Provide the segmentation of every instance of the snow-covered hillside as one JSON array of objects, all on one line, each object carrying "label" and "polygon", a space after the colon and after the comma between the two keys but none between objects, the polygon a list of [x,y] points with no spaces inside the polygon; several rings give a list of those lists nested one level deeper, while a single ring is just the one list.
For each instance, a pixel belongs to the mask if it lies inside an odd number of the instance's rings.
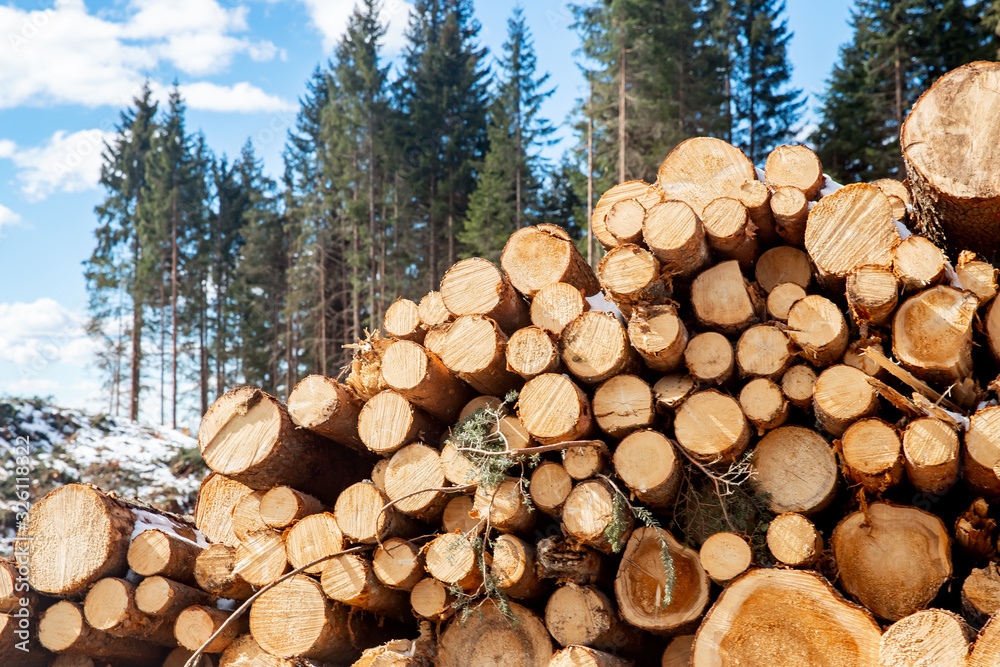
[{"label": "snow-covered hillside", "polygon": [[27,442],[30,446],[31,478],[31,500],[36,501],[58,485],[76,482],[91,483],[126,496],[137,497],[160,508],[184,514],[192,511],[200,483],[207,473],[194,438],[169,428],[151,426],[105,415],[90,416],[76,410],[62,409],[36,399],[0,399],[0,450],[4,455],[4,464],[0,472],[0,523],[5,537],[9,537],[15,527],[11,513],[16,499],[15,448]]}]

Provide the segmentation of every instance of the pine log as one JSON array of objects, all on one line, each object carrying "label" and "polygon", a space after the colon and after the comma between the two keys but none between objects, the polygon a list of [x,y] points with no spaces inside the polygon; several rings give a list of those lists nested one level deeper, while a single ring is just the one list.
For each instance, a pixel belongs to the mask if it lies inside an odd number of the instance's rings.
[{"label": "pine log", "polygon": [[709,247],[721,258],[738,260],[745,269],[751,267],[758,256],[758,240],[746,208],[738,199],[730,197],[721,197],[712,201],[705,207],[702,217],[702,221]]},{"label": "pine log", "polygon": [[374,486],[383,493],[385,493],[385,472],[389,465],[390,459],[379,459],[372,468],[372,472],[370,478]]},{"label": "pine log", "polygon": [[501,434],[509,450],[522,449],[536,444],[531,435],[517,416],[513,415],[507,415],[500,418],[491,432]]},{"label": "pine log", "polygon": [[913,665],[933,665],[937,667],[965,667],[975,633],[960,615],[941,609],[929,609],[914,613],[892,624],[883,634],[880,642],[879,667],[907,667]]},{"label": "pine log", "polygon": [[943,252],[929,240],[920,236],[909,236],[893,249],[893,272],[897,278],[904,293],[910,293],[925,289],[944,280],[946,259]]},{"label": "pine log", "polygon": [[667,283],[661,278],[661,264],[651,252],[637,245],[627,244],[609,250],[598,266],[598,273],[604,293],[621,311],[628,318],[637,306],[661,304],[665,301],[670,292]]},{"label": "pine log", "polygon": [[981,627],[1000,610],[1000,572],[996,563],[990,562],[982,569],[973,569],[963,583],[961,591],[961,609],[963,615],[973,627]]},{"label": "pine log", "polygon": [[823,510],[831,503],[835,495],[839,477],[839,472],[833,450],[829,443],[815,431],[799,426],[782,426],[766,434],[758,443],[753,453],[752,463],[755,474],[753,480],[754,486],[763,493],[772,512],[777,513],[796,512],[810,515]]},{"label": "pine log", "polygon": [[443,667],[467,667],[472,664],[481,667],[547,667],[553,653],[552,641],[542,621],[531,611],[515,603],[510,603],[510,614],[515,622],[510,621],[492,601],[487,601],[462,623],[457,619],[452,621],[441,636],[438,649],[438,666]]},{"label": "pine log", "polygon": [[573,486],[573,481],[560,464],[549,461],[543,461],[533,472],[530,479],[529,490],[533,504],[543,513],[556,517],[561,517],[564,504]]},{"label": "pine log", "polygon": [[985,625],[978,635],[967,663],[967,667],[991,667],[1000,663],[1000,622],[995,614]]},{"label": "pine log", "polygon": [[83,610],[80,605],[65,600],[57,603],[43,612],[38,625],[38,639],[42,646],[51,651],[58,653],[69,653],[115,661],[126,660],[130,666],[138,667],[160,665],[167,650],[160,646],[132,638],[116,637],[91,627],[85,620]]},{"label": "pine log", "polygon": [[563,375],[543,374],[526,383],[519,396],[517,406],[518,418],[531,435],[542,444],[554,444],[567,441],[584,439],[591,432],[593,425],[591,406],[586,394],[571,380]]},{"label": "pine log", "polygon": [[774,287],[768,295],[766,302],[766,307],[769,314],[773,319],[783,322],[787,322],[788,314],[793,304],[808,295],[802,287],[797,284],[788,282],[790,283],[782,283]]},{"label": "pine log", "polygon": [[260,504],[264,495],[263,491],[254,491],[243,496],[233,509],[233,533],[241,542],[245,540],[249,532],[269,528],[260,515]]},{"label": "pine log", "polygon": [[846,665],[877,665],[881,631],[868,612],[844,600],[822,576],[811,572],[777,569],[754,569],[728,586],[708,613],[697,633],[693,647],[691,664],[697,667],[713,667],[723,665],[766,665],[774,667],[840,667]]},{"label": "pine log", "polygon": [[948,532],[943,522],[934,515],[915,508],[875,503],[863,510],[849,515],[839,523],[833,533],[831,544],[842,588],[879,618],[895,621],[927,607],[936,596],[940,588],[951,576],[952,571]]},{"label": "pine log", "polygon": [[646,245],[660,263],[661,269],[667,275],[688,279],[708,264],[711,256],[704,229],[698,214],[686,201],[669,200],[655,205],[647,210],[643,223],[643,239]]},{"label": "pine log", "polygon": [[638,308],[633,310],[628,327],[628,336],[633,347],[643,359],[648,367],[658,372],[669,373],[679,368],[683,360],[683,354],[688,342],[688,332],[677,312],[676,305],[665,304],[646,308]]},{"label": "pine log", "polygon": [[446,271],[441,281],[441,295],[447,309],[457,317],[476,315],[488,318],[496,323],[507,335],[529,323],[528,304],[513,287],[509,278],[491,262],[482,258],[462,259]]},{"label": "pine log", "polygon": [[801,348],[803,357],[815,366],[827,366],[837,362],[843,354],[849,341],[849,332],[847,324],[839,308],[831,301],[819,295],[810,295],[795,302],[789,310],[787,323],[788,333],[793,342]]},{"label": "pine log", "polygon": [[817,374],[809,365],[800,364],[791,367],[782,377],[781,382],[782,391],[791,403],[802,409],[811,409],[814,386],[817,380]]},{"label": "pine log", "polygon": [[371,483],[359,482],[345,489],[338,498],[334,510],[335,521],[345,537],[355,543],[368,544],[380,543],[390,537],[412,537],[419,533],[419,527],[413,520],[391,507],[387,507],[390,498]]},{"label": "pine log", "polygon": [[683,469],[670,440],[657,430],[639,430],[625,437],[617,446],[614,453],[614,467],[617,475],[640,501],[650,506],[663,508],[672,506],[680,487]]},{"label": "pine log", "polygon": [[765,166],[765,177],[768,185],[772,188],[779,188],[785,186],[793,186],[804,192],[808,200],[814,200],[818,198],[820,190],[825,180],[822,165],[816,153],[806,146],[802,145],[780,145],[772,150],[768,155]]},{"label": "pine log", "polygon": [[955,542],[964,554],[974,562],[979,562],[994,555],[997,529],[997,522],[990,514],[990,505],[984,498],[979,497],[956,519],[954,527]]},{"label": "pine log", "polygon": [[613,601],[594,586],[580,586],[568,582],[556,590],[548,599],[545,609],[545,625],[551,635],[560,646],[583,645],[607,651],[634,652],[640,640],[638,633],[620,620]]},{"label": "pine log", "polygon": [[672,419],[674,410],[693,393],[697,386],[694,378],[688,375],[673,374],[665,376],[656,382],[653,388],[656,412],[668,422]]},{"label": "pine log", "polygon": [[691,667],[692,664],[691,659],[692,648],[695,637],[694,635],[682,635],[674,637],[670,640],[661,658],[661,667]]},{"label": "pine log", "polygon": [[[219,667],[326,667],[327,663],[298,658],[288,659],[279,658],[264,651],[257,643],[250,634],[245,634],[233,641],[219,657]],[[184,667],[181,663],[176,667]]]},{"label": "pine log", "polygon": [[383,325],[386,333],[394,339],[412,341],[419,344],[423,343],[428,327],[420,321],[418,305],[409,299],[398,298],[395,302],[388,307],[384,316]]},{"label": "pine log", "polygon": [[779,386],[771,380],[765,377],[758,377],[745,384],[739,394],[739,404],[749,422],[756,428],[759,436],[785,423],[789,415],[789,405]]},{"label": "pine log", "polygon": [[[639,526],[632,532],[622,558],[615,582],[615,593],[621,615],[630,624],[646,631],[663,634],[678,634],[691,627],[701,618],[709,602],[709,580],[700,563],[697,552],[680,544],[667,530]],[[664,542],[673,564],[674,581],[668,604],[664,604],[668,594],[665,588],[667,580],[662,551]]]},{"label": "pine log", "polygon": [[173,619],[185,608],[195,605],[210,605],[213,601],[213,596],[197,588],[185,585],[160,576],[154,576],[143,579],[135,589],[134,598],[136,607],[142,612],[151,616],[166,617]]},{"label": "pine log", "polygon": [[546,582],[539,577],[536,567],[536,556],[534,546],[510,534],[500,535],[494,542],[492,555],[491,574],[496,583],[505,594],[516,599],[530,599],[539,597],[546,589]]},{"label": "pine log", "polygon": [[398,538],[389,538],[382,543],[374,553],[372,563],[372,569],[376,577],[387,587],[404,591],[411,591],[414,587],[424,576],[423,555],[415,545],[408,541]]},{"label": "pine log", "polygon": [[[809,213],[805,236],[805,247],[817,270],[818,277],[828,289],[843,291],[846,276],[856,267],[870,264],[891,269],[892,250],[901,240],[893,219],[889,201],[879,188],[871,184],[855,183],[846,186],[822,198]],[[844,230],[849,228],[851,233],[845,234]]]},{"label": "pine log", "polygon": [[877,418],[869,418],[856,421],[846,430],[842,437],[840,447],[844,462],[845,473],[849,481],[860,486],[871,493],[880,494],[901,482],[904,476],[904,468],[900,436],[894,427]]},{"label": "pine log", "polygon": [[794,283],[805,289],[809,287],[812,279],[812,267],[808,255],[799,248],[788,246],[777,246],[764,252],[755,264],[755,279],[764,291],[769,293],[778,285],[784,283]]},{"label": "pine log", "polygon": [[584,312],[588,311],[590,307],[583,295],[576,287],[567,283],[552,283],[539,290],[532,299],[530,310],[530,315],[532,324],[558,336],[566,325]]},{"label": "pine log", "polygon": [[608,230],[615,239],[618,245],[640,243],[642,239],[642,225],[645,214],[645,209],[637,199],[618,201],[612,206],[605,219]]},{"label": "pine log", "polygon": [[638,356],[629,343],[629,339],[623,326],[616,318],[607,313],[599,311],[591,311],[583,314],[565,327],[560,338],[560,347],[563,361],[568,371],[575,377],[587,384],[597,384],[615,375],[632,371],[638,367]]},{"label": "pine log", "polygon": [[690,301],[697,320],[704,327],[730,335],[738,333],[756,321],[756,309],[737,261],[731,260],[717,264],[699,274],[692,283]]},{"label": "pine log", "polygon": [[[633,522],[632,512],[615,512],[615,489],[603,479],[591,479],[579,483],[571,491],[564,504],[562,517],[564,533],[604,553],[611,553],[619,550]],[[615,531],[621,536],[617,537],[608,527],[625,522],[626,530]]]},{"label": "pine log", "polygon": [[464,454],[458,451],[456,444],[448,440],[441,450],[439,459],[442,472],[447,482],[456,485],[474,484],[480,482],[476,467]]},{"label": "pine log", "polygon": [[779,381],[794,361],[794,349],[788,337],[779,328],[769,325],[757,325],[748,329],[740,336],[736,349],[736,360],[742,376],[757,376]]},{"label": "pine log", "polygon": [[770,190],[765,183],[754,178],[745,181],[741,186],[738,197],[740,202],[744,205],[762,243],[770,245],[778,239],[770,206]]},{"label": "pine log", "polygon": [[786,566],[796,568],[812,568],[822,554],[824,545],[822,536],[811,521],[800,513],[783,513],[774,518],[768,526],[766,534],[766,543],[770,552],[778,562]]},{"label": "pine log", "polygon": [[235,548],[220,544],[215,544],[202,551],[197,557],[194,570],[195,578],[199,587],[210,594],[226,599],[245,600],[253,594],[253,588],[240,575],[235,572]]},{"label": "pine log", "polygon": [[985,327],[987,336],[987,340],[990,351],[995,359],[1000,360],[1000,307],[997,306],[1000,300],[994,299],[987,311]]},{"label": "pine log", "polygon": [[388,456],[414,441],[436,442],[441,433],[441,427],[430,415],[413,405],[403,396],[393,390],[386,390],[378,394],[366,402],[359,415],[358,428],[362,441],[370,451],[381,456]]},{"label": "pine log", "polygon": [[428,573],[436,579],[448,586],[456,586],[468,593],[476,591],[483,583],[483,572],[479,560],[479,556],[467,537],[456,533],[440,534],[428,544],[425,554],[425,565]]},{"label": "pine log", "polygon": [[464,420],[481,410],[504,411],[503,402],[500,398],[492,395],[482,395],[473,398],[465,405],[459,414],[458,423]]},{"label": "pine log", "polygon": [[[559,225],[543,224],[536,227],[525,227],[517,230],[510,237],[502,252],[501,265],[514,287],[527,297],[532,298],[543,288],[553,283],[565,283],[573,285],[587,297],[599,292],[599,285],[592,269],[573,243],[569,235]],[[641,204],[639,227],[641,233]]]},{"label": "pine log", "polygon": [[689,374],[701,385],[711,386],[728,384],[735,377],[735,356],[732,345],[726,337],[716,331],[710,331],[693,336],[684,351],[684,361]]},{"label": "pine log", "polygon": [[86,621],[92,628],[119,637],[130,637],[169,647],[175,646],[173,628],[176,617],[151,616],[146,614],[137,607],[135,598],[136,584],[123,579],[109,577],[96,582],[87,593],[84,604],[84,614]]},{"label": "pine log", "polygon": [[461,316],[451,325],[442,346],[441,359],[447,368],[478,392],[498,396],[504,396],[521,385],[521,378],[507,369],[505,353],[507,338],[494,321],[480,315]]},{"label": "pine log", "polygon": [[[87,656],[66,656],[62,661],[58,655],[53,661],[52,656],[38,641],[37,634],[21,627],[21,619],[16,616],[0,612],[0,662],[5,665],[13,665],[17,667],[83,667],[95,667],[95,663]],[[108,663],[108,667],[114,667]],[[104,667],[105,663],[100,664]]]},{"label": "pine log", "polygon": [[676,442],[691,456],[704,463],[726,465],[738,459],[749,444],[751,432],[745,416],[738,402],[731,397],[714,390],[707,390],[694,393],[677,409],[674,426]]},{"label": "pine log", "polygon": [[250,584],[260,587],[273,582],[290,569],[284,541],[278,531],[269,528],[249,533],[236,549],[234,571]]},{"label": "pine log", "polygon": [[920,379],[945,386],[969,378],[972,372],[972,327],[979,301],[973,295],[948,286],[937,286],[926,290],[907,300],[899,307],[893,321],[893,352],[902,365]]},{"label": "pine log", "polygon": [[240,543],[233,531],[232,522],[232,512],[239,501],[254,490],[240,482],[213,472],[208,475],[202,483],[198,493],[195,511],[195,523],[198,530],[213,544],[222,544],[234,548]]},{"label": "pine log", "polygon": [[747,570],[752,565],[753,557],[751,549],[745,538],[731,532],[719,532],[711,535],[704,541],[699,552],[699,560],[706,573],[712,581],[719,585],[724,586]]},{"label": "pine log", "polygon": [[604,442],[597,440],[591,441],[580,441],[584,444],[568,447],[562,450],[562,465],[567,474],[574,480],[582,480],[593,477],[606,470],[610,461],[610,451]]},{"label": "pine log", "polygon": [[869,353],[869,349],[876,355],[885,355],[880,338],[862,338],[851,342],[844,354],[843,363],[858,369],[871,377],[883,379],[888,375],[885,369]]},{"label": "pine log", "polygon": [[18,612],[23,606],[31,610],[36,609],[39,601],[36,593],[29,588],[26,577],[30,564],[22,556],[20,566],[18,562],[12,559],[6,559],[0,558],[0,613],[7,614]]},{"label": "pine log", "polygon": [[872,181],[871,184],[877,186],[889,199],[892,206],[893,216],[898,221],[904,222],[908,219],[909,215],[907,208],[912,206],[912,199],[910,193],[908,184],[895,179],[887,178]]},{"label": "pine log", "polygon": [[649,384],[636,375],[622,374],[611,378],[599,385],[595,391],[593,401],[593,411],[598,427],[610,436],[619,439],[636,430],[652,426],[655,419],[653,392]]},{"label": "pine log", "polygon": [[865,265],[854,268],[848,275],[846,283],[846,295],[849,308],[854,319],[859,325],[866,323],[872,326],[882,326],[891,318],[898,304],[899,283],[893,272],[883,266]]},{"label": "pine log", "polygon": [[440,325],[446,324],[454,319],[454,315],[448,310],[439,291],[431,291],[421,299],[418,305],[418,315],[421,322],[430,329]]},{"label": "pine log", "polygon": [[385,482],[385,493],[394,503],[395,509],[409,516],[427,521],[435,521],[439,519],[447,502],[447,497],[444,492],[435,490],[420,492],[426,489],[439,489],[445,487],[446,483],[438,451],[423,444],[412,444],[399,450],[394,454],[386,471]]},{"label": "pine log", "polygon": [[562,649],[556,652],[549,663],[549,667],[630,667],[634,664],[632,660],[624,658],[589,647],[573,645]]},{"label": "pine log", "polygon": [[415,406],[438,420],[448,423],[455,422],[461,409],[473,396],[471,388],[455,376],[438,357],[418,344],[410,341],[396,341],[385,350],[382,361],[382,374],[388,386]]},{"label": "pine log", "polygon": [[657,184],[669,199],[679,199],[688,203],[699,216],[708,203],[718,197],[738,197],[741,187],[745,181],[755,179],[756,175],[752,163],[742,151],[722,140],[705,137],[700,137],[687,140],[677,145],[667,156],[659,168]]},{"label": "pine log", "polygon": [[70,484],[56,488],[30,507],[15,548],[19,552],[26,551],[30,567],[27,578],[32,588],[40,593],[63,597],[79,595],[99,579],[110,576],[123,576],[127,569],[127,552],[137,521],[146,521],[148,517],[180,535],[194,540],[194,530],[183,519],[124,501],[95,487],[79,484]]},{"label": "pine log", "polygon": [[436,622],[445,620],[454,615],[455,609],[453,605],[455,598],[449,591],[449,587],[433,577],[426,577],[417,583],[410,592],[410,605],[417,616]]},{"label": "pine log", "polygon": [[510,337],[506,349],[507,367],[527,381],[544,373],[556,373],[561,371],[562,365],[558,347],[546,331],[537,326],[530,326],[518,330]]},{"label": "pine log", "polygon": [[618,202],[635,198],[642,202],[651,186],[643,181],[628,181],[612,187],[602,195],[591,213],[591,227],[595,238],[601,243],[605,249],[617,246],[617,241],[607,228],[606,217],[612,207]]},{"label": "pine log", "polygon": [[993,96],[1000,78],[1000,64],[989,62],[974,62],[955,69],[941,77],[918,99],[903,125],[900,139],[918,226],[935,242],[956,252],[964,248],[974,248],[984,253],[994,253],[1000,246],[997,221],[1000,216],[1000,186],[993,169],[983,167],[996,164],[996,153],[992,141],[979,139],[994,137],[1000,127],[994,108]]},{"label": "pine log", "polygon": [[127,561],[130,568],[138,574],[145,577],[159,575],[194,586],[194,565],[196,557],[203,549],[200,545],[170,532],[151,528],[142,532],[133,539],[127,554]]},{"label": "pine log", "polygon": [[[297,569],[321,557],[342,551],[346,546],[343,534],[333,514],[329,512],[323,512],[305,517],[285,533],[285,551],[292,568]],[[322,572],[322,564],[307,568],[304,573],[317,575]]]},{"label": "pine log", "polygon": [[555,536],[538,540],[536,553],[540,577],[553,579],[561,583],[569,582],[581,585],[588,585],[605,581],[608,573],[608,562],[602,554],[572,537]]},{"label": "pine log", "polygon": [[912,421],[905,430],[902,443],[906,473],[914,487],[923,492],[934,494],[943,494],[957,482],[959,475],[961,449],[958,436],[955,430],[945,422],[934,418],[927,417]]},{"label": "pine log", "polygon": [[1000,406],[987,406],[973,414],[970,420],[970,426],[964,437],[963,460],[963,474],[966,484],[976,493],[991,499],[1000,498],[1000,423]]},{"label": "pine log", "polygon": [[357,554],[346,554],[329,559],[322,568],[321,585],[325,594],[333,600],[380,615],[402,617],[407,606],[408,596],[405,592],[387,587],[374,574],[371,561],[367,557]]},{"label": "pine log", "polygon": [[772,194],[770,204],[777,234],[787,243],[792,246],[801,247],[804,241],[809,210],[807,195],[798,188],[790,186],[783,186],[775,189]]},{"label": "pine log", "polygon": [[526,500],[527,493],[522,484],[521,478],[508,478],[495,487],[478,486],[475,494],[472,515],[489,523],[490,527],[505,533],[526,533],[534,528],[537,516]]},{"label": "pine log", "polygon": [[451,326],[451,322],[434,326],[428,331],[423,344],[426,350],[436,355],[440,358],[443,354],[444,344]]},{"label": "pine log", "polygon": [[816,380],[813,395],[813,403],[817,421],[827,432],[836,437],[841,437],[850,425],[859,419],[876,414],[878,409],[878,395],[868,381],[868,377],[862,370],[842,364],[838,364],[824,370]]},{"label": "pine log", "polygon": [[285,528],[303,518],[323,511],[323,506],[316,498],[286,486],[277,486],[266,492],[261,500],[259,509],[261,517],[268,526],[278,529]]},{"label": "pine log", "polygon": [[963,250],[959,255],[955,266],[956,274],[962,289],[973,292],[978,299],[981,306],[991,301],[997,293],[997,269],[990,263],[982,260],[973,251]]}]

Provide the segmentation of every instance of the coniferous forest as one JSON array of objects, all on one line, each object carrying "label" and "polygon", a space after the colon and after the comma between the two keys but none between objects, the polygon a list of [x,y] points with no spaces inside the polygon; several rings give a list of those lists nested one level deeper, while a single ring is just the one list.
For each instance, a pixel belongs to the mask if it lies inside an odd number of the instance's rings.
[{"label": "coniferous forest", "polygon": [[[918,94],[943,73],[963,63],[999,56],[1000,0],[855,0],[852,15],[853,40],[842,46],[821,99],[809,100],[792,86],[785,9],[783,0],[594,0],[570,4],[580,42],[575,56],[589,85],[570,119],[544,119],[541,107],[558,86],[536,63],[532,31],[519,9],[510,16],[501,53],[491,53],[482,46],[472,0],[415,0],[404,54],[392,62],[384,56],[380,0],[359,0],[346,32],[328,61],[320,64],[304,86],[294,127],[288,132],[278,181],[268,176],[249,139],[238,156],[217,155],[185,121],[185,102],[176,92],[159,104],[147,89],[121,114],[115,139],[105,149],[95,247],[84,267],[90,299],[89,332],[102,343],[98,362],[105,381],[109,412],[137,418],[141,409],[175,426],[234,386],[251,383],[281,398],[308,373],[337,376],[350,357],[348,346],[380,326],[387,307],[400,295],[416,300],[437,286],[446,268],[468,255],[498,259],[505,239],[518,227],[546,222],[564,226],[596,265],[599,245],[586,246],[588,210],[605,189],[630,178],[655,182],[657,166],[673,146],[692,136],[716,136],[739,146],[758,165],[776,145],[803,140],[816,150],[831,178],[843,182],[902,176],[898,130]],[[573,127],[574,141],[558,161],[541,158],[557,123]],[[807,127],[807,104],[815,109],[815,128]]]}]

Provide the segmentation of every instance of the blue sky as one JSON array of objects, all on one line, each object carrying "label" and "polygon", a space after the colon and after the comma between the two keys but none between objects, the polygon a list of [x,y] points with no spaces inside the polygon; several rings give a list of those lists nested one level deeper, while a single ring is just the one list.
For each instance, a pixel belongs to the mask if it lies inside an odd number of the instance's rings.
[{"label": "blue sky", "polygon": [[[98,410],[103,405],[98,374],[90,363],[93,347],[80,330],[87,304],[81,264],[91,253],[96,219],[92,211],[103,195],[97,186],[102,140],[116,125],[121,111],[148,76],[159,96],[177,79],[188,103],[188,129],[203,131],[213,152],[234,155],[249,136],[272,175],[281,173],[281,150],[309,74],[328,56],[346,24],[355,0],[55,0],[23,0],[0,6],[0,395],[53,395],[61,404]],[[849,1],[787,0],[795,85],[816,98],[837,57],[839,45],[849,40]],[[557,90],[543,111],[554,124],[563,124],[584,87],[573,54],[578,45],[567,4],[560,0],[522,0],[535,39],[540,70],[548,71]],[[475,1],[482,41],[493,53],[499,53],[514,0]],[[404,0],[385,0],[384,17],[390,22],[385,51],[390,58],[400,54],[409,6]],[[570,131],[561,127],[557,136],[565,141],[546,151],[556,158],[569,143]],[[159,415],[148,409],[144,416],[154,419]]]}]

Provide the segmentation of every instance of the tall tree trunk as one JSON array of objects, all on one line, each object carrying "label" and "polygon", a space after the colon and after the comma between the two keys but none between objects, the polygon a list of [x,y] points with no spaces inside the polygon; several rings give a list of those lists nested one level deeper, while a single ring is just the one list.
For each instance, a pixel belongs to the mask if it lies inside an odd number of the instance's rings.
[{"label": "tall tree trunk", "polygon": [[368,203],[369,225],[369,262],[370,274],[369,297],[369,328],[374,331],[381,325],[376,318],[376,298],[378,291],[378,269],[376,259],[376,226],[374,181],[376,168],[374,146],[374,136],[375,126],[371,104],[369,99],[368,138]]},{"label": "tall tree trunk", "polygon": [[625,159],[626,155],[625,144],[626,111],[625,110],[626,88],[626,52],[624,36],[624,28],[621,37],[622,41],[620,49],[619,91],[618,98],[619,114],[618,123],[618,141],[619,145],[618,166],[618,182],[622,183],[626,181],[626,174]]},{"label": "tall tree trunk", "polygon": [[328,252],[324,241],[319,241],[317,259],[319,267],[319,278],[318,282],[319,294],[319,302],[318,307],[319,313],[318,336],[316,336],[319,368],[319,374],[326,376],[327,372],[327,294],[327,277],[326,268]]},{"label": "tall tree trunk", "polygon": [[454,202],[455,182],[454,167],[449,165],[449,173],[448,177],[449,185],[447,226],[448,247],[447,266],[450,267],[456,262],[455,243],[455,238],[453,220],[455,203]]},{"label": "tall tree trunk", "polygon": [[[359,258],[360,254],[358,220],[350,219],[352,233],[351,242],[351,307],[353,312],[352,335],[353,339],[360,339],[360,314],[359,265]],[[355,153],[353,161],[354,173],[353,201],[357,202],[358,196],[358,157]]]},{"label": "tall tree trunk", "polygon": [[587,262],[593,269],[594,265],[594,238],[592,224],[594,189],[594,147],[593,136],[594,128],[593,105],[593,78],[588,75],[590,93],[588,100],[588,128],[587,151],[588,166],[587,189]]},{"label": "tall tree trunk", "polygon": [[141,383],[141,366],[142,354],[141,343],[143,323],[143,302],[140,292],[138,269],[141,257],[141,252],[138,235],[136,230],[133,240],[133,258],[134,266],[133,270],[132,299],[133,317],[131,337],[130,384],[130,399],[129,418],[134,421],[138,419]]},{"label": "tall tree trunk", "polygon": [[166,403],[165,398],[166,347],[166,300],[165,287],[163,276],[160,276],[160,327],[160,389],[161,425],[166,425],[165,412]]},{"label": "tall tree trunk", "polygon": [[204,415],[207,411],[208,407],[208,384],[210,371],[209,366],[207,344],[207,294],[204,288],[204,281],[200,283],[202,294],[199,322],[199,342],[200,380],[199,384],[200,388],[200,415]]},{"label": "tall tree trunk", "polygon": [[119,286],[119,300],[117,320],[118,320],[118,332],[116,340],[115,355],[114,385],[113,390],[114,403],[113,414],[118,417],[120,413],[121,391],[121,383],[122,375],[121,371],[122,357],[125,345],[124,338],[124,330],[123,307],[125,289],[120,281]]},{"label": "tall tree trunk", "polygon": [[[903,101],[903,77],[900,46],[897,42],[894,49],[895,101],[895,114],[897,125],[897,132],[902,130],[904,112]],[[905,174],[905,164],[902,159],[902,154],[900,154],[899,169],[899,174]]]},{"label": "tall tree trunk", "polygon": [[[216,359],[216,396],[222,396],[225,392],[225,367],[226,361],[225,348],[227,339],[225,321],[226,296],[228,287],[227,275],[223,267],[219,269],[219,283],[216,287],[216,326],[215,337]],[[227,213],[225,200],[220,198],[219,213],[217,217],[216,244],[216,260],[223,266],[224,259],[222,246],[223,228],[223,216]]]},{"label": "tall tree trunk", "polygon": [[172,206],[171,251],[171,313],[172,335],[171,353],[172,363],[172,428],[177,429],[177,387],[178,369],[177,350],[178,328],[177,315],[178,281],[177,205],[177,196],[175,192],[173,199]]},{"label": "tall tree trunk", "polygon": [[[400,180],[398,169],[394,174],[393,201],[393,241],[392,246],[393,252],[398,251],[400,242],[399,236],[400,218],[399,200]],[[394,260],[393,264],[393,290],[399,290],[400,286],[400,262]]]},{"label": "tall tree trunk", "polygon": [[434,216],[434,202],[436,201],[437,189],[436,174],[432,173],[431,177],[428,216],[428,263],[429,291],[434,291],[437,287],[438,283],[437,274],[437,247],[436,228]]},{"label": "tall tree trunk", "polygon": [[520,62],[515,63],[515,73],[514,77],[515,89],[515,106],[516,110],[515,121],[516,153],[515,176],[515,229],[521,229],[522,206],[521,199],[522,153],[522,137],[521,116],[522,112],[521,103],[521,85],[519,73],[520,69]]}]

